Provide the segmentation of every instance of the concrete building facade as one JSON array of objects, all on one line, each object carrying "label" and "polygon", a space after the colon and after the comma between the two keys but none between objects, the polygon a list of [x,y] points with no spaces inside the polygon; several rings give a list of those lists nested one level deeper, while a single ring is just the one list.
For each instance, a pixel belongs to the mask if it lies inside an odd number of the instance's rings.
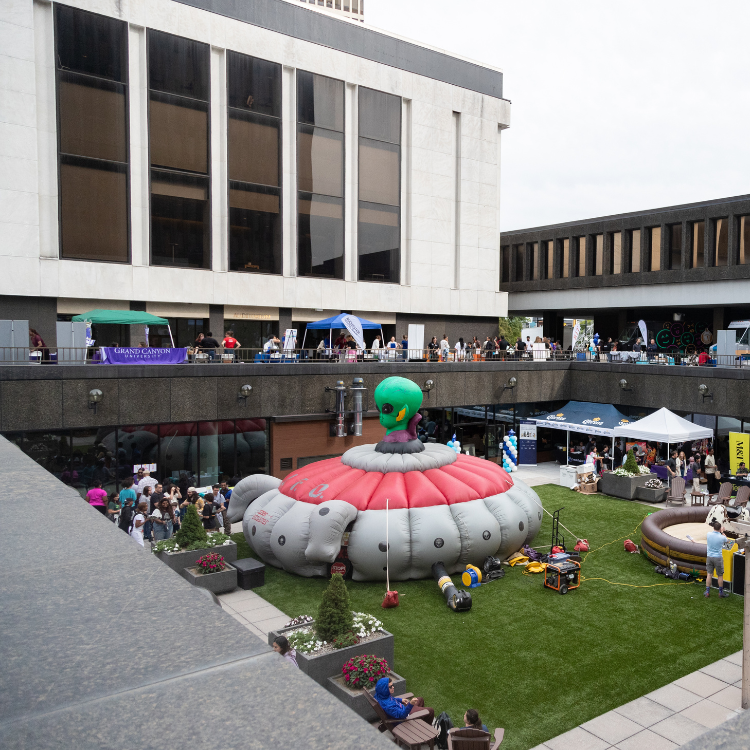
[{"label": "concrete building facade", "polygon": [[199,330],[247,322],[244,346],[258,345],[269,332],[348,310],[391,326],[418,320],[427,323],[426,335],[441,335],[447,313],[464,335],[493,333],[498,316],[507,314],[507,293],[499,288],[500,132],[510,124],[510,103],[502,97],[502,72],[283,0],[258,0],[238,6],[225,0],[170,1],[80,0],[63,5],[42,0],[7,0],[0,11],[0,318],[28,317],[49,345],[55,345],[55,320],[96,307],[147,310],[184,323],[179,343],[185,346]]}]

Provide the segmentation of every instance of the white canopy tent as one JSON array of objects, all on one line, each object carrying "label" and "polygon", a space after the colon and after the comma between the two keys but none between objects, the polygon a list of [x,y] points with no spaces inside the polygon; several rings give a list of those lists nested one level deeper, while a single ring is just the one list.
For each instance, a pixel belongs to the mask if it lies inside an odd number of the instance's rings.
[{"label": "white canopy tent", "polygon": [[690,440],[713,439],[713,430],[693,423],[673,413],[664,407],[657,411],[629,425],[619,425],[614,428],[614,435],[645,440],[651,440],[664,443],[682,443]]},{"label": "white canopy tent", "polygon": [[650,440],[667,444],[667,456],[670,456],[670,444],[681,443],[693,440],[706,439],[714,439],[713,430],[693,423],[673,413],[666,408],[662,408],[652,414],[637,421],[630,426],[622,425],[614,428],[614,435],[635,439]]}]

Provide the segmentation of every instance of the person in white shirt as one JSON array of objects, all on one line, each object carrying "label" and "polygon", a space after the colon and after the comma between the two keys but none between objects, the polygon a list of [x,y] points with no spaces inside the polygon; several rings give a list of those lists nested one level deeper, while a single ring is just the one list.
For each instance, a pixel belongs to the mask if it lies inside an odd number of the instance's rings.
[{"label": "person in white shirt", "polygon": [[445,334],[439,343],[440,351],[440,357],[441,361],[446,361],[448,357],[448,353],[450,349],[450,346],[447,334]]},{"label": "person in white shirt", "polygon": [[136,542],[142,546],[144,546],[144,533],[145,517],[148,511],[148,507],[147,503],[143,502],[138,505],[137,512],[132,521],[132,525],[129,530],[129,534]]},{"label": "person in white shirt", "polygon": [[466,348],[463,338],[461,337],[455,346],[456,356],[457,360],[461,361],[464,357],[464,353]]},{"label": "person in white shirt", "polygon": [[136,487],[136,494],[139,498],[142,493],[145,486],[149,486],[153,489],[158,483],[156,479],[150,476],[150,472],[148,470],[144,470],[143,474],[143,478],[139,481]]}]

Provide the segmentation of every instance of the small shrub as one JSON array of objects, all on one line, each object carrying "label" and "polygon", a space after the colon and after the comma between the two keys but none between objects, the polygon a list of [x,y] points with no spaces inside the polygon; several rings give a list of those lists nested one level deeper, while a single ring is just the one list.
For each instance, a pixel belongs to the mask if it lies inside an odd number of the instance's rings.
[{"label": "small shrub", "polygon": [[359,642],[359,638],[352,632],[348,632],[335,638],[331,644],[334,649],[341,649],[355,645]]},{"label": "small shrub", "polygon": [[348,591],[343,578],[340,574],[334,574],[322,598],[315,625],[315,629],[319,639],[331,643],[335,638],[353,630],[353,621]]},{"label": "small shrub", "polygon": [[196,565],[200,574],[208,574],[220,572],[224,570],[226,565],[224,558],[217,553],[209,553],[201,557],[196,561]]},{"label": "small shrub", "polygon": [[635,476],[639,476],[641,472],[634,456],[632,447],[628,452],[627,458],[623,468],[626,471],[631,475]]},{"label": "small shrub", "polygon": [[388,675],[389,671],[389,665],[385,659],[372,655],[354,656],[346,662],[342,668],[342,675],[347,686],[353,689],[364,688],[372,688],[379,679]]},{"label": "small shrub", "polygon": [[207,547],[208,536],[203,526],[195,505],[188,505],[186,513],[182,521],[180,530],[174,536],[175,541],[179,544],[182,549],[187,549],[197,542],[203,542],[205,547]]}]

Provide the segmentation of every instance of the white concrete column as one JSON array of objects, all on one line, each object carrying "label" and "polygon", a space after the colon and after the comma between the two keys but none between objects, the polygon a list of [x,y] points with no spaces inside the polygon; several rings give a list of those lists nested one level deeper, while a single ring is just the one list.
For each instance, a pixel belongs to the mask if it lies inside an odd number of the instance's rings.
[{"label": "white concrete column", "polygon": [[411,253],[412,221],[412,104],[410,99],[402,99],[401,140],[401,159],[400,214],[401,218],[400,237],[401,250],[400,255],[400,284],[406,286],[411,285]]},{"label": "white concrete column", "polygon": [[[26,241],[12,254],[36,256],[47,259],[57,259],[59,255],[59,221],[58,200],[59,196],[58,173],[55,60],[53,7],[51,3],[35,2],[28,6],[28,25],[33,27],[33,43],[27,52],[30,57],[28,61],[14,54],[15,50],[9,48],[7,60],[14,73],[7,77],[8,89],[0,94],[7,103],[17,102],[20,106],[11,118],[15,126],[25,120],[24,115],[33,113],[35,96],[35,121],[23,122],[24,128],[13,127],[1,140],[10,148],[15,140],[21,140],[32,148],[22,150],[30,175],[34,174],[38,197],[35,216],[38,210],[38,233],[33,242]],[[13,211],[11,215],[20,218],[27,212]],[[8,172],[14,173],[15,169],[11,167]]]},{"label": "white concrete column", "polygon": [[358,242],[357,237],[358,215],[358,85],[346,83],[345,88],[345,120],[344,147],[345,151],[344,186],[344,262],[344,277],[346,281],[356,281],[358,277]]},{"label": "white concrete column", "polygon": [[215,272],[226,272],[228,268],[228,197],[227,132],[226,65],[226,51],[222,48],[211,47],[210,64],[211,96],[210,109],[210,156],[211,172],[210,176],[211,192],[211,269]]},{"label": "white concrete column", "polygon": [[146,31],[144,27],[131,24],[128,30],[128,56],[129,136],[131,258],[132,266],[148,266],[150,262],[149,171],[148,88],[148,77],[146,47]]},{"label": "white concrete column", "polygon": [[453,272],[452,289],[460,289],[461,241],[461,191],[462,175],[461,152],[461,113],[453,111],[453,126],[454,188],[453,244]]},{"label": "white concrete column", "polygon": [[296,76],[294,67],[283,66],[282,71],[282,187],[281,191],[283,220],[282,243],[282,272],[284,276],[293,277],[297,275],[297,189],[296,126]]}]

